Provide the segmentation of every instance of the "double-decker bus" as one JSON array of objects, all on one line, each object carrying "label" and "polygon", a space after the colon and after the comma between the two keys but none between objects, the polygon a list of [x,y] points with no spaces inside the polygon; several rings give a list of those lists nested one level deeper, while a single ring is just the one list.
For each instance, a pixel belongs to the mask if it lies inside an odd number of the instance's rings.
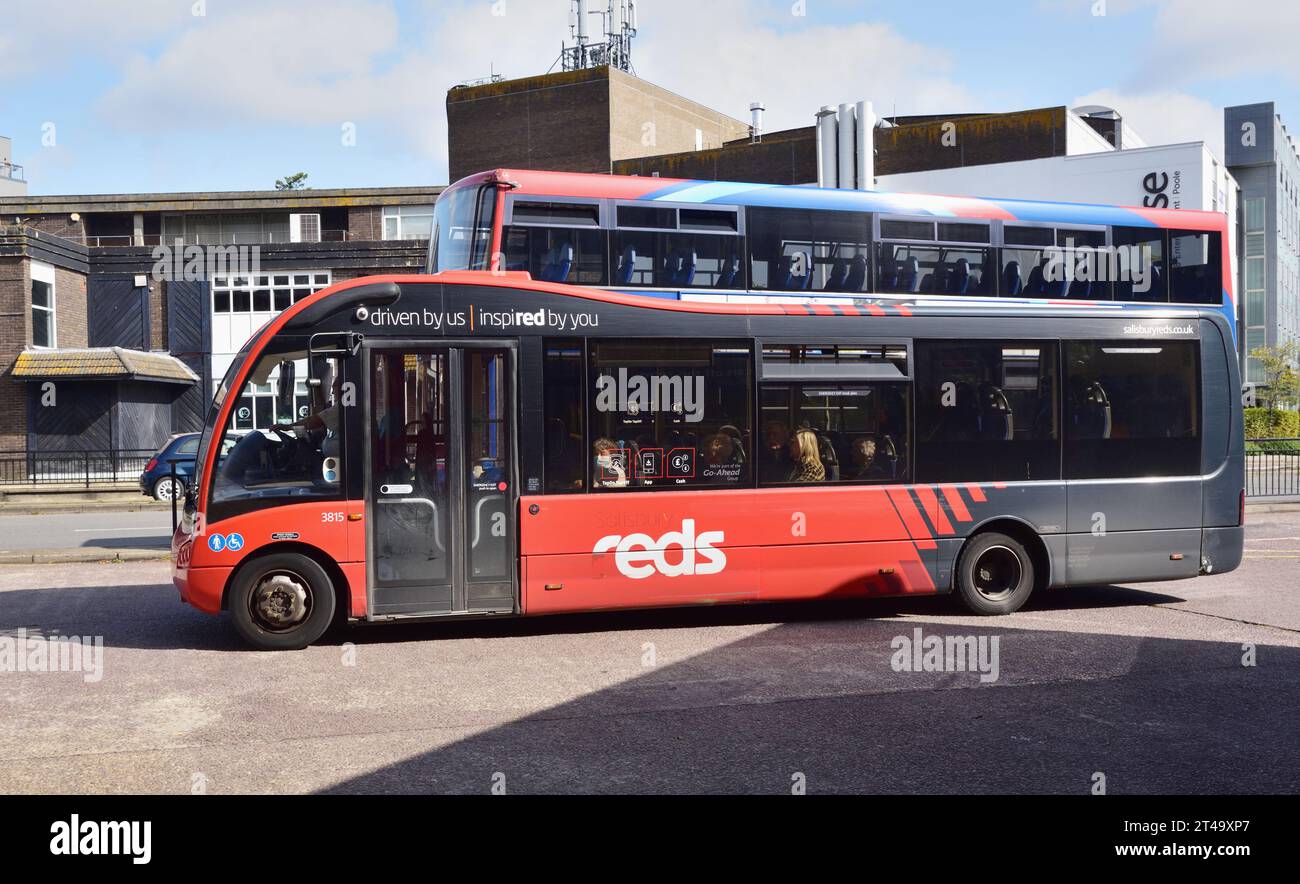
[{"label": "double-decker bus", "polygon": [[[1244,494],[1242,411],[1230,326],[1219,308],[1169,307],[1140,314],[1032,305],[691,302],[547,282],[519,272],[450,271],[434,275],[387,276],[343,282],[295,303],[253,335],[231,364],[214,397],[173,549],[174,581],[184,601],[212,615],[226,609],[239,634],[257,648],[299,648],[318,638],[332,621],[527,616],[608,609],[955,592],[975,614],[1012,613],[1036,590],[1062,586],[1175,579],[1233,570],[1242,556]],[[246,434],[227,454],[220,451],[242,393],[275,378],[285,422]],[[304,376],[310,404],[301,418],[292,397]]]},{"label": "double-decker bus", "polygon": [[691,300],[836,302],[865,298],[906,303],[943,302],[950,299],[1031,307],[1060,305],[1106,313],[1179,304],[1218,308],[1235,334],[1236,315],[1227,217],[1213,212],[825,189],[810,187],[501,169],[469,176],[448,187],[438,199],[427,267],[430,271],[470,269],[525,270],[537,279]]}]

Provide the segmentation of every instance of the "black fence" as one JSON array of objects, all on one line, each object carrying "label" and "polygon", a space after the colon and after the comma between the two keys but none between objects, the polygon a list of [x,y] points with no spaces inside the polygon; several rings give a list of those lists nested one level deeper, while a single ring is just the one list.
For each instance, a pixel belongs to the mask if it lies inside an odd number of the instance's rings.
[{"label": "black fence", "polygon": [[1300,498],[1300,438],[1247,440],[1246,475],[1246,490],[1248,498]]},{"label": "black fence", "polygon": [[151,450],[92,450],[93,451],[45,453],[0,453],[0,486],[54,484],[91,486],[137,481],[155,452]]},{"label": "black fence", "polygon": [[[96,450],[92,451],[52,453],[0,453],[0,486],[54,484],[90,486],[137,481],[155,452],[147,450]],[[1246,473],[1246,491],[1249,498],[1267,498],[1300,497],[1300,438],[1247,440]]]}]

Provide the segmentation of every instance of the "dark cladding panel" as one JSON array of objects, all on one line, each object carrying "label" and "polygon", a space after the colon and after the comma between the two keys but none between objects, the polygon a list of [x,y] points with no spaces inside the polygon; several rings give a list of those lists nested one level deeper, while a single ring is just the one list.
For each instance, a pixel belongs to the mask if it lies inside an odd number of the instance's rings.
[{"label": "dark cladding panel", "polygon": [[149,289],[135,287],[133,279],[91,276],[87,281],[88,335],[88,347],[118,346],[138,350],[150,350]]}]

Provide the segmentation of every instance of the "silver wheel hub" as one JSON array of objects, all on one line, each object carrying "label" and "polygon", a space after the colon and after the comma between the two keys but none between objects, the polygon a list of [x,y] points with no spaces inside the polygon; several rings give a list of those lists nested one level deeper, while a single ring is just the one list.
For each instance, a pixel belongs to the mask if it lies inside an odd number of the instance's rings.
[{"label": "silver wheel hub", "polygon": [[253,611],[259,620],[273,629],[282,629],[294,626],[306,618],[308,611],[308,592],[305,584],[295,575],[281,573],[267,576],[259,583],[254,592],[252,602]]}]

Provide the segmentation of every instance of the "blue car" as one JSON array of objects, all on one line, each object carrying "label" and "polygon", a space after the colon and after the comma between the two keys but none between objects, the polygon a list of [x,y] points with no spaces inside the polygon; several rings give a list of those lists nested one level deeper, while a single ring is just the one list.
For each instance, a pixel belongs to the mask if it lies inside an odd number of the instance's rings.
[{"label": "blue car", "polygon": [[[182,494],[185,486],[193,476],[200,439],[200,433],[186,433],[172,436],[150,459],[141,475],[139,482],[142,493],[159,501],[169,501]],[[238,440],[229,435],[223,442],[220,457],[224,457]],[[171,476],[173,459],[178,460],[175,464],[175,481]]]}]

